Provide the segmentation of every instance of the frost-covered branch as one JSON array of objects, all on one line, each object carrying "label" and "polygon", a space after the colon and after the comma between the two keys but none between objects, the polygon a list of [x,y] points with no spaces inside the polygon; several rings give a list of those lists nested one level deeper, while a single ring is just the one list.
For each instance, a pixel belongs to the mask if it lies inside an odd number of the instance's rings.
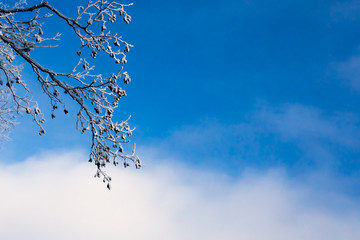
[{"label": "frost-covered branch", "polygon": [[1,88],[0,89],[0,140],[8,140],[8,133],[11,127],[15,125],[14,119],[15,121],[14,109],[11,103],[10,99],[11,95],[8,91]]},{"label": "frost-covered branch", "polygon": [[[21,75],[21,62],[28,64],[35,74],[35,78],[41,86],[44,92],[49,98],[52,110],[51,118],[55,118],[60,107],[65,114],[69,113],[62,98],[66,95],[79,106],[76,125],[78,130],[82,133],[90,131],[92,135],[92,140],[89,161],[95,163],[97,170],[95,176],[103,178],[109,188],[111,179],[103,169],[109,162],[118,165],[119,159],[123,160],[124,167],[129,166],[129,161],[133,162],[137,168],[141,168],[141,161],[135,153],[135,146],[131,155],[124,152],[123,144],[129,142],[128,138],[135,129],[129,126],[128,119],[120,122],[113,122],[113,115],[120,99],[127,95],[120,85],[130,83],[131,79],[128,73],[122,69],[127,62],[126,55],[133,46],[125,41],[116,33],[114,34],[107,30],[107,24],[115,23],[120,16],[127,25],[132,20],[125,8],[133,4],[121,4],[114,0],[88,0],[86,5],[78,7],[76,17],[72,18],[62,13],[47,2],[42,2],[32,6],[27,6],[26,1],[23,0],[10,7],[0,3],[0,70],[5,79],[0,81],[0,85],[5,85],[8,89],[14,103],[17,114],[24,111],[31,116],[40,129],[38,134],[43,135],[45,131],[44,127],[45,117],[36,101],[32,100],[30,89]],[[56,41],[60,41],[60,33],[55,34],[55,36],[45,37],[42,20],[51,17],[57,18],[63,21],[79,40],[79,48],[76,53],[79,58],[72,70],[67,73],[60,72],[42,65],[30,55],[36,48],[54,46],[46,44]],[[114,64],[120,65],[119,70],[106,76],[95,73],[95,66],[91,66],[86,59],[85,52],[90,52],[89,56],[95,59],[100,51],[114,59]],[[22,88],[26,94],[22,95],[18,94],[17,88]]]}]

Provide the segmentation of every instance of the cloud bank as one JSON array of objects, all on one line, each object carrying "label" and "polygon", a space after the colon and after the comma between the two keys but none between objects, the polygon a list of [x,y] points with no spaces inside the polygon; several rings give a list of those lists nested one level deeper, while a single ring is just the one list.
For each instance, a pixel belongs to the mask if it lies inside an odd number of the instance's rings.
[{"label": "cloud bank", "polygon": [[188,240],[211,239],[294,240],[316,240],[321,239],[334,240],[341,239],[354,240],[360,238],[360,213],[357,203],[341,195],[319,195],[311,184],[289,181],[284,171],[274,170],[259,172],[244,171],[239,178],[231,178],[219,173],[189,169],[185,166],[158,163],[150,168],[145,167],[141,170],[112,168],[113,189],[109,192],[99,179],[92,179],[94,168],[85,161],[86,157],[80,152],[50,152],[39,156],[30,158],[24,162],[11,165],[2,165],[0,171],[0,188],[1,194],[0,217],[0,239],[16,240],[61,239],[150,239]]}]

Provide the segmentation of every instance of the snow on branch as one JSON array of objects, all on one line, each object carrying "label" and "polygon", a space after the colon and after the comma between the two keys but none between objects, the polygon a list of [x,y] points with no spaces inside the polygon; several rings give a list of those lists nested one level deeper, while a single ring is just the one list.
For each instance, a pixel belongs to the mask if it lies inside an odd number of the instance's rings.
[{"label": "snow on branch", "polygon": [[8,133],[11,127],[15,125],[15,121],[14,123],[15,117],[14,112],[15,112],[11,104],[10,98],[11,96],[10,92],[4,89],[0,88],[0,140],[8,140]]},{"label": "snow on branch", "polygon": [[[129,126],[128,119],[121,122],[113,122],[113,115],[120,99],[126,95],[126,91],[119,86],[123,83],[129,84],[131,79],[128,73],[124,70],[124,66],[127,62],[126,55],[133,46],[124,40],[118,34],[107,31],[107,24],[115,23],[120,18],[128,25],[132,19],[125,9],[133,4],[123,4],[113,0],[88,0],[86,5],[78,7],[76,17],[72,18],[65,15],[47,2],[41,2],[35,5],[29,6],[23,0],[18,2],[12,7],[0,3],[0,71],[4,78],[0,80],[0,85],[6,87],[15,105],[15,109],[18,114],[24,111],[31,116],[38,126],[40,135],[45,134],[44,124],[45,118],[36,101],[32,100],[31,93],[26,81],[21,74],[22,67],[16,59],[30,66],[45,95],[49,98],[52,109],[51,118],[55,118],[60,107],[66,115],[68,111],[62,98],[66,96],[74,101],[79,107],[76,124],[78,130],[82,133],[90,131],[92,135],[92,143],[90,152],[89,161],[94,163],[97,168],[96,177],[102,177],[109,189],[111,179],[104,170],[105,166],[110,163],[118,165],[121,158],[125,167],[129,166],[129,161],[133,162],[136,168],[141,168],[141,161],[135,153],[135,144],[132,154],[125,154],[123,144],[128,143],[134,129]],[[59,72],[40,63],[30,55],[38,47],[54,47],[50,43],[60,40],[60,32],[50,37],[45,37],[42,20],[52,17],[64,22],[68,28],[79,41],[79,47],[76,53],[79,58],[72,70],[67,73]],[[95,66],[90,65],[83,53],[85,48],[90,50],[92,58],[96,59],[100,51],[113,58],[114,64],[119,65],[119,70],[106,76],[94,73]],[[15,88],[22,88],[26,94],[20,96]]]}]

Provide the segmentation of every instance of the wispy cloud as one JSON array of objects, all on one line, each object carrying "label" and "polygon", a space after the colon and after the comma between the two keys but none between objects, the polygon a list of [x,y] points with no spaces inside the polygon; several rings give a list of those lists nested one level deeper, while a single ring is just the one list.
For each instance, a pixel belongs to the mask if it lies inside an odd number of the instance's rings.
[{"label": "wispy cloud", "polygon": [[[0,172],[0,189],[2,197],[0,208],[1,239],[90,239],[182,239],[238,239],[271,240],[292,239],[296,240],[341,239],[355,240],[360,238],[360,213],[357,203],[340,195],[330,198],[326,195],[318,195],[311,185],[288,180],[284,172],[273,170],[255,173],[250,171],[244,171],[242,175],[235,179],[216,173],[189,169],[184,166],[166,164],[165,157],[157,165],[137,171],[133,169],[119,170],[112,169],[114,182],[112,191],[108,191],[99,180],[91,178],[93,169],[89,164],[80,162],[86,158],[80,153],[74,152],[62,153],[52,152],[12,165],[2,165]],[[332,202],[336,207],[326,207]]]},{"label": "wispy cloud", "polygon": [[340,62],[334,65],[334,67],[337,73],[337,76],[347,82],[354,90],[359,91],[360,91],[360,57],[358,56],[353,56],[343,62]]},{"label": "wispy cloud", "polygon": [[358,125],[358,118],[356,115],[349,113],[334,113],[329,115],[314,107],[295,104],[288,104],[277,108],[267,107],[263,107],[256,115],[266,132],[271,132],[278,135],[282,141],[291,141],[296,143],[307,151],[312,151],[315,149],[319,149],[328,148],[324,151],[330,152],[338,147],[349,149],[358,152],[360,141],[358,137],[360,133],[360,129]]},{"label": "wispy cloud", "polygon": [[[221,167],[230,166],[237,169],[249,166],[261,167],[288,166],[294,167],[294,165],[300,166],[324,168],[331,168],[335,171],[338,166],[345,166],[350,163],[355,164],[360,153],[360,132],[359,117],[355,114],[344,112],[325,112],[315,107],[298,104],[286,104],[276,107],[261,103],[243,122],[228,124],[215,120],[206,120],[196,125],[186,125],[176,130],[167,139],[158,141],[163,149],[168,149],[168,155],[176,155],[194,162],[199,162]],[[301,171],[306,169],[296,169]]]},{"label": "wispy cloud", "polygon": [[359,1],[345,0],[346,1],[341,1],[337,2],[334,4],[332,4],[331,10],[331,14],[333,18],[333,20],[337,21],[341,19],[355,20],[356,19],[360,17],[359,11],[360,9],[360,3]]}]

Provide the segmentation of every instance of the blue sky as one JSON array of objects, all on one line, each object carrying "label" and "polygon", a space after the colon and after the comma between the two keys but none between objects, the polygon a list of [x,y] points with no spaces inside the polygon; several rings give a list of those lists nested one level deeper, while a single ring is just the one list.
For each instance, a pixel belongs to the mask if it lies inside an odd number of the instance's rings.
[{"label": "blue sky", "polygon": [[[131,74],[132,82],[126,89],[128,96],[122,100],[115,117],[121,120],[132,114],[130,123],[137,128],[131,140],[137,143],[139,154],[145,164],[144,174],[163,164],[170,169],[180,167],[179,179],[185,182],[189,169],[217,176],[204,178],[212,182],[221,177],[232,179],[240,185],[248,183],[258,186],[256,196],[267,194],[261,179],[268,179],[274,188],[286,192],[285,202],[290,198],[301,199],[290,194],[293,185],[307,200],[313,194],[317,196],[307,202],[312,206],[329,205],[325,215],[312,216],[313,208],[305,208],[309,216],[297,220],[301,222],[305,219],[339,219],[335,212],[347,209],[353,214],[344,221],[350,221],[350,226],[359,227],[360,171],[360,1],[249,0],[199,1],[178,0],[156,1],[135,1],[129,12],[133,17],[130,25],[120,23],[112,28],[135,46],[128,55],[126,70]],[[74,115],[47,120],[46,126],[47,134],[41,137],[37,135],[37,128],[27,116],[18,119],[19,124],[11,132],[12,141],[3,143],[0,159],[10,165],[34,158],[48,159],[46,152],[58,152],[62,157],[64,151],[85,156],[91,138],[75,131]],[[71,34],[63,33],[64,44],[52,54],[58,54],[50,65],[60,68],[71,66],[71,57],[64,54],[77,47],[71,39]],[[75,7],[83,1],[50,1],[62,11],[70,15],[75,13]],[[360,233],[352,230],[339,231],[338,235],[330,239],[358,239]],[[189,190],[206,195],[218,190],[200,191],[206,181],[199,181]],[[224,184],[239,198],[246,193],[224,180]],[[116,71],[116,66],[110,66],[104,62],[96,66],[103,71]],[[41,52],[34,55],[42,62],[47,63],[50,55]],[[47,100],[35,90],[40,88],[31,82],[35,95],[42,103]],[[47,32],[62,31],[61,23],[51,22],[56,25]],[[216,203],[237,202],[233,199],[224,199]],[[76,106],[69,102],[70,112],[76,112]],[[289,200],[296,211],[303,208]],[[194,199],[206,202],[206,197],[202,198],[195,194]],[[354,234],[349,238],[341,234],[348,231]],[[117,168],[111,168],[110,173],[117,174]],[[24,72],[30,81],[32,73]],[[324,233],[333,224],[324,226]],[[231,213],[224,211],[224,218]],[[314,235],[324,239],[325,235]],[[43,104],[44,109],[50,106]]]}]

